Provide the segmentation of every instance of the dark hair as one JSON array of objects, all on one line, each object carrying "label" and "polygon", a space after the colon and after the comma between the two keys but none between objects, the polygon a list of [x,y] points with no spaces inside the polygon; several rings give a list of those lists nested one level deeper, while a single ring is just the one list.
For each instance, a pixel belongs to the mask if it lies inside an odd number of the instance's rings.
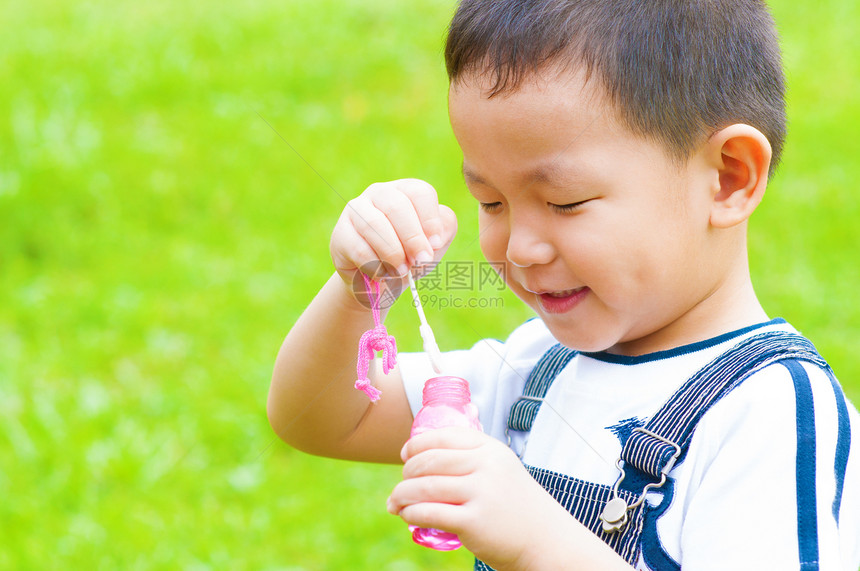
[{"label": "dark hair", "polygon": [[488,74],[494,82],[488,96],[515,90],[525,77],[549,64],[583,68],[587,78],[597,77],[625,125],[635,133],[661,141],[674,157],[685,160],[699,144],[719,129],[734,123],[747,123],[762,131],[773,148],[772,169],[778,164],[786,131],[783,70],[775,24],[764,2],[753,0],[462,0],[450,24],[445,51],[447,71],[452,84],[463,79],[466,74]]}]

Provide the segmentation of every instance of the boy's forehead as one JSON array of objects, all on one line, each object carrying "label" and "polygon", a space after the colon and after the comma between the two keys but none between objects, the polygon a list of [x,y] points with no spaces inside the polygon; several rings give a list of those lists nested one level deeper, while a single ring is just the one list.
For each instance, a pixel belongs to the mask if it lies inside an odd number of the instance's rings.
[{"label": "boy's forehead", "polygon": [[[512,144],[526,155],[536,157],[549,153],[557,154],[580,137],[589,138],[588,132],[595,130],[606,135],[623,134],[614,109],[608,107],[591,82],[586,82],[583,73],[561,72],[546,72],[522,79],[515,88],[494,94],[489,91],[493,78],[474,74],[452,83],[449,92],[449,118],[460,145],[470,147],[474,142],[485,148],[499,147],[499,150],[513,151]],[[527,165],[528,169],[520,175],[534,182],[549,182],[560,177],[565,169],[536,161]],[[464,169],[464,177],[475,179],[469,175],[476,174],[467,160]]]},{"label": "boy's forehead", "polygon": [[[599,81],[586,79],[585,73],[578,69],[558,69],[546,67],[521,78],[516,84],[499,93],[491,91],[495,80],[486,74],[470,73],[451,83],[448,96],[449,117],[456,134],[459,128],[508,129],[527,133],[533,138],[532,143],[540,146],[541,140],[556,134],[563,137],[581,132],[595,122],[606,132],[620,133],[626,129],[615,106],[610,104]],[[537,172],[537,178],[546,177],[554,173]]]},{"label": "boy's forehead", "polygon": [[[495,77],[486,72],[470,72],[462,75],[449,85],[449,116],[454,133],[464,153],[463,174],[466,181],[480,183],[490,174],[482,172],[484,164],[470,163],[474,149],[493,150],[494,156],[515,156],[526,159],[516,170],[516,177],[524,183],[543,183],[548,186],[564,186],[588,176],[589,168],[572,159],[566,161],[563,157],[590,155],[589,148],[598,141],[625,146],[657,143],[654,139],[632,131],[615,105],[611,103],[601,81],[593,75],[589,78],[582,67],[544,66],[503,91],[492,93]],[[503,166],[510,172],[512,165],[507,161]],[[661,143],[663,153],[669,152]]]}]

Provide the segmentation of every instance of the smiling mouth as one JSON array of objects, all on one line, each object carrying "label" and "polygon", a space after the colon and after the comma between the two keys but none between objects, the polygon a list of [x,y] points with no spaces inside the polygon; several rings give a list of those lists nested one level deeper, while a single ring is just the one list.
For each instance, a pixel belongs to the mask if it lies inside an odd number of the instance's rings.
[{"label": "smiling mouth", "polygon": [[526,291],[537,296],[547,296],[560,298],[562,297],[566,297],[572,294],[587,288],[587,286],[582,286],[577,288],[573,288],[562,290],[555,290],[533,289],[523,286]]},{"label": "smiling mouth", "polygon": [[571,289],[553,292],[545,292],[538,295],[544,295],[555,298],[562,298],[567,297],[578,291],[583,288],[577,288],[575,289]]},{"label": "smiling mouth", "polygon": [[556,291],[534,292],[537,297],[542,308],[547,313],[556,314],[565,313],[571,310],[579,304],[587,295],[590,290],[586,285],[582,287]]}]

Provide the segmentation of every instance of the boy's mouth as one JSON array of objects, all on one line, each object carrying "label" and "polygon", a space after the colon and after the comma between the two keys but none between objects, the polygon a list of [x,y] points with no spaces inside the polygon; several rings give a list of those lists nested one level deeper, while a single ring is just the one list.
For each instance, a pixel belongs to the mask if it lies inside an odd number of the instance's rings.
[{"label": "boy's mouth", "polygon": [[589,289],[587,286],[578,288],[556,291],[535,292],[541,306],[546,313],[564,313],[571,310],[588,295]]},{"label": "boy's mouth", "polygon": [[540,295],[545,295],[556,298],[560,298],[567,297],[578,290],[576,289],[569,289],[561,291],[553,292],[546,292]]}]

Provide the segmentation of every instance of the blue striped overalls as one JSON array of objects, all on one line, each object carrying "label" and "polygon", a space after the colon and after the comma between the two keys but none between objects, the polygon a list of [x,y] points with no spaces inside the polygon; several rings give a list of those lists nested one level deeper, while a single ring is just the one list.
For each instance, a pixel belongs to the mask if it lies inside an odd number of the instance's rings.
[{"label": "blue striped overalls", "polygon": [[[810,362],[829,371],[829,367],[810,342],[799,335],[781,332],[768,332],[749,337],[711,361],[685,382],[651,418],[644,428],[635,429],[624,444],[618,464],[622,474],[614,486],[592,483],[539,468],[525,466],[533,477],[578,520],[609,545],[629,563],[635,565],[643,551],[650,568],[679,569],[678,564],[665,554],[659,545],[643,545],[641,539],[646,528],[656,537],[656,521],[669,506],[673,492],[673,480],[666,474],[684,460],[697,424],[708,409],[755,372],[777,361],[798,360]],[[578,352],[556,344],[541,357],[527,379],[522,396],[512,405],[508,422],[509,430],[530,431],[547,390],[556,376]],[[609,501],[622,502],[623,519],[614,528],[600,517]],[[645,491],[661,493],[663,497],[656,506],[644,501]],[[476,560],[475,570],[491,570],[484,562]]]}]

